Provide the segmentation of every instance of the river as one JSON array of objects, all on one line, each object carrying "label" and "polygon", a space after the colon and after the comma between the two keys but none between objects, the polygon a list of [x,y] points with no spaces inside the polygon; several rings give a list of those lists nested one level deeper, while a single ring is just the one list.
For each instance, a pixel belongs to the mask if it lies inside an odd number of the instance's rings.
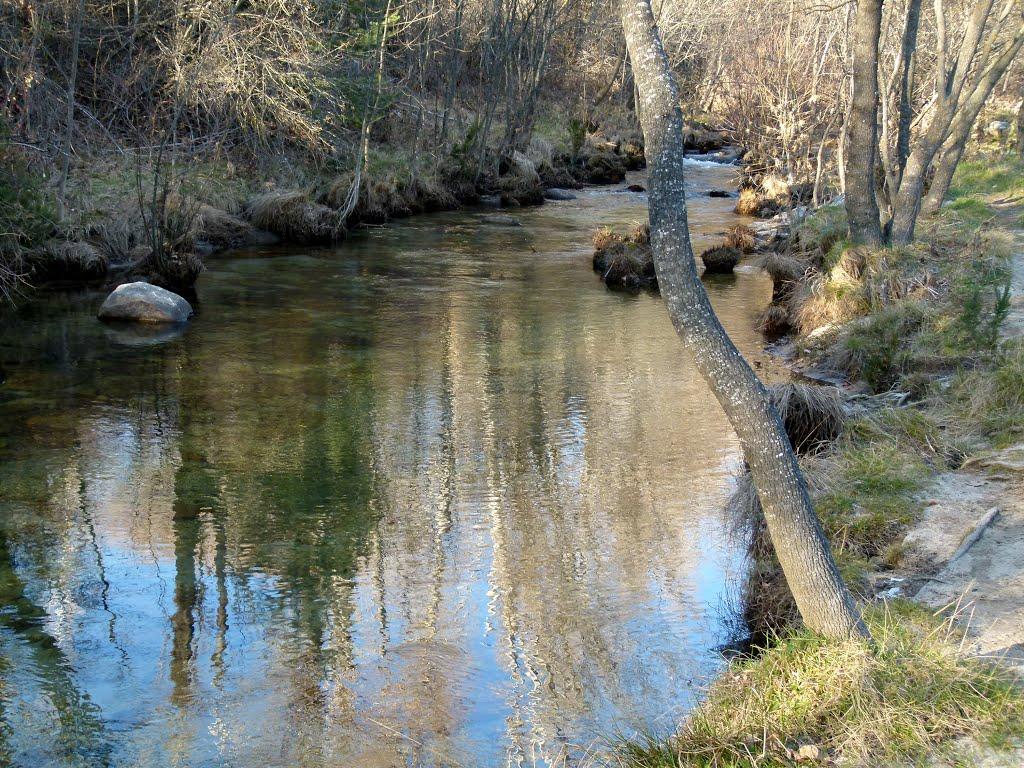
[{"label": "river", "polygon": [[[625,226],[646,216],[646,198],[621,186],[583,190],[576,200],[516,211],[522,228],[486,225],[483,210],[426,215],[363,233],[334,249],[274,248],[213,257],[198,284],[197,316],[180,337],[139,339],[94,320],[102,293],[51,294],[6,316],[0,335],[0,493],[0,764],[111,766],[557,766],[584,763],[619,737],[670,731],[724,664],[720,649],[742,633],[735,603],[745,559],[722,514],[739,459],[736,437],[684,353],[657,295],[608,291],[590,269],[590,239],[598,225]],[[749,359],[769,366],[754,320],[770,299],[770,280],[752,268],[705,282],[729,334]],[[689,162],[690,220],[698,250],[738,220],[727,201],[703,193],[735,184],[731,167]]]}]

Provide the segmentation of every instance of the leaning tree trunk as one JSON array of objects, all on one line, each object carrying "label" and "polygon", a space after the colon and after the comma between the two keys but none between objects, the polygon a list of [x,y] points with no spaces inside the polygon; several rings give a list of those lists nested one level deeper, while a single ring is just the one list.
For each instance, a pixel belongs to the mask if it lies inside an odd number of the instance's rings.
[{"label": "leaning tree trunk", "polygon": [[812,506],[789,439],[763,385],[730,340],[714,312],[698,276],[689,236],[683,178],[684,149],[683,122],[676,85],[656,25],[649,0],[621,0],[622,22],[640,98],[640,116],[649,168],[649,210],[652,246],[660,289],[675,327],[705,381],[719,401],[737,433],[758,492],[773,545],[803,619],[810,629],[829,638],[867,637],[867,631],[850,594],[842,580]]},{"label": "leaning tree trunk", "polygon": [[[920,213],[928,175],[933,166],[933,161],[948,137],[954,120],[964,105],[962,99],[965,88],[972,87],[970,77],[980,71],[987,72],[1002,60],[1002,56],[996,55],[996,61],[990,64],[989,56],[997,51],[993,46],[995,38],[991,36],[985,41],[985,32],[994,0],[977,0],[965,24],[956,61],[947,67],[948,52],[941,2],[936,2],[938,47],[935,64],[937,91],[931,107],[931,117],[927,128],[923,131],[910,155],[894,201],[891,240],[894,245],[907,245],[913,240],[917,220]],[[1012,6],[1008,4],[1004,7],[1008,13]],[[1021,35],[1018,31],[1012,43]]]},{"label": "leaning tree trunk", "polygon": [[879,209],[875,193],[875,167],[878,151],[878,52],[882,10],[882,0],[858,0],[854,19],[853,42],[853,84],[845,170],[846,186],[845,206],[847,212],[850,240],[872,246],[882,245],[883,241]]}]

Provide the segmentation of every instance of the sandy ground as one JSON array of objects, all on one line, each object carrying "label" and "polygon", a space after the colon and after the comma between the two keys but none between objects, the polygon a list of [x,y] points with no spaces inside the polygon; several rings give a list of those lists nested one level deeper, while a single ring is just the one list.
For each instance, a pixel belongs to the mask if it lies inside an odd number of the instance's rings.
[{"label": "sandy ground", "polygon": [[[907,536],[909,570],[903,579],[880,587],[914,597],[930,607],[958,606],[968,628],[967,641],[978,655],[1003,657],[1024,673],[1024,442],[1005,450],[973,458],[963,469],[939,475],[927,492],[924,518]],[[1011,311],[1003,329],[1007,337],[1024,336],[1024,233],[1016,229],[1017,245],[1013,268]],[[1007,216],[1020,216],[1020,201],[1006,201]]]},{"label": "sandy ground", "polygon": [[994,456],[990,465],[940,475],[929,490],[924,518],[907,536],[908,562],[919,567],[918,576],[907,577],[905,590],[920,602],[937,609],[949,606],[957,607],[968,629],[968,644],[978,655],[1003,657],[1024,672],[1024,475],[999,469],[998,456]]}]

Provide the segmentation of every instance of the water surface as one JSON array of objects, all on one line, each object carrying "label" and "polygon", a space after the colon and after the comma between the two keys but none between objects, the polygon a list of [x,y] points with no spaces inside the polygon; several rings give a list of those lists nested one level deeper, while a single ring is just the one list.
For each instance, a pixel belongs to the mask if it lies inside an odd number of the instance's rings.
[{"label": "water surface", "polygon": [[[577,200],[517,212],[522,228],[487,226],[478,211],[423,216],[357,236],[337,249],[271,249],[216,258],[198,284],[198,316],[180,337],[139,338],[104,326],[93,318],[102,294],[53,296],[6,318],[0,337],[0,362],[9,377],[0,390],[0,764],[154,766],[483,766],[572,764],[616,735],[669,731],[723,664],[718,649],[738,632],[732,595],[744,562],[721,514],[737,461],[737,443],[722,413],[684,355],[656,295],[608,292],[591,270],[589,240],[597,225],[623,226],[646,216],[646,197],[617,188],[584,191]],[[734,340],[751,360],[766,361],[752,321],[771,295],[766,277],[749,271],[707,282],[713,301]],[[730,201],[694,196],[690,217],[699,248],[733,222]],[[694,193],[730,184],[731,169],[693,164],[688,185]]]}]

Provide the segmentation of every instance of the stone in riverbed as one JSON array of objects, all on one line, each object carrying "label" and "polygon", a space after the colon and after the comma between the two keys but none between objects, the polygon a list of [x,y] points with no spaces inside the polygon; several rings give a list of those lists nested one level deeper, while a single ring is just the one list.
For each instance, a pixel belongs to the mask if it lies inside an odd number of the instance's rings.
[{"label": "stone in riverbed", "polygon": [[166,324],[184,323],[192,316],[193,310],[188,301],[172,292],[146,282],[134,282],[118,286],[104,301],[98,313],[98,318],[107,321],[122,321],[143,323]]},{"label": "stone in riverbed", "polygon": [[517,219],[511,216],[500,214],[495,214],[482,217],[481,221],[486,224],[509,227],[517,227],[521,226],[521,222]]},{"label": "stone in riverbed", "polygon": [[558,201],[566,201],[576,199],[576,195],[567,190],[559,188],[549,188],[544,191],[544,197],[549,200]]}]

